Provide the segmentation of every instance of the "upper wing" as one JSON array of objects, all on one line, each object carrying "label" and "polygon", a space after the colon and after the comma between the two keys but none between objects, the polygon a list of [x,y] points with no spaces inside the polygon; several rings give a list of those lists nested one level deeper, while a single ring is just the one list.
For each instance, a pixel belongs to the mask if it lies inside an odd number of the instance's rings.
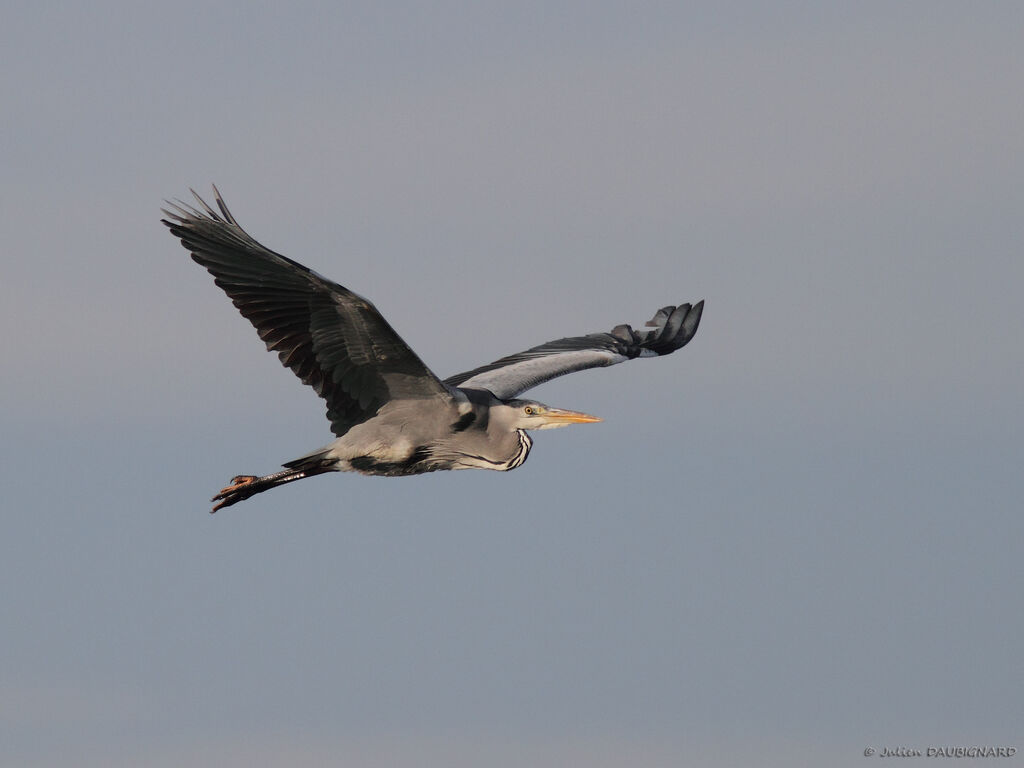
[{"label": "upper wing", "polygon": [[553,378],[572,372],[589,368],[614,365],[637,357],[667,355],[682,347],[692,339],[698,328],[704,304],[702,300],[694,305],[689,303],[661,308],[643,329],[635,330],[628,325],[618,325],[608,333],[598,333],[555,340],[446,379],[447,385],[490,390],[497,398],[508,399]]},{"label": "upper wing", "polygon": [[207,269],[245,317],[253,324],[269,350],[276,351],[281,361],[325,400],[334,435],[343,436],[351,427],[373,416],[382,405],[394,398],[448,396],[448,390],[404,342],[370,302],[305,267],[262,246],[238,225],[214,186],[219,214],[193,192],[203,211],[183,204],[171,204],[163,222],[191,253],[194,260]]}]

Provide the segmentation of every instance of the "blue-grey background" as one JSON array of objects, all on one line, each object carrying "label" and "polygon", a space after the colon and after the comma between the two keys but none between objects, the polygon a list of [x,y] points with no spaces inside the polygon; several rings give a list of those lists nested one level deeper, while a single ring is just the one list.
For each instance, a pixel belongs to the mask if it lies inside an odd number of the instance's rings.
[{"label": "blue-grey background", "polygon": [[[2,234],[0,460],[0,761],[3,765],[734,766],[864,765],[863,748],[1024,744],[1022,449],[1024,133],[1024,9],[1017,3],[456,3],[7,3],[0,26],[0,230]],[[211,517],[207,498],[236,472],[266,472],[330,439],[321,402],[264,350],[255,333],[158,222],[160,205],[216,182],[242,224],[260,240],[369,297],[441,376],[556,337],[645,321],[662,304],[707,298],[700,334],[677,355],[571,376],[534,391],[544,402],[603,415],[605,423],[539,434],[528,464],[513,473],[462,472],[395,480],[334,475],[283,488]]]}]

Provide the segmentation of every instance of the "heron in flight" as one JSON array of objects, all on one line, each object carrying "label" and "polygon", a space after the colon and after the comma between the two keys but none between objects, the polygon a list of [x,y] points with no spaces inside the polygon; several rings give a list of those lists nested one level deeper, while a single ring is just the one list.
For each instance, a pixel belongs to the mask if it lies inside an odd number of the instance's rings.
[{"label": "heron in flight", "polygon": [[505,471],[522,465],[533,443],[526,431],[601,421],[598,417],[518,397],[521,393],[558,376],[580,370],[617,364],[634,358],[667,355],[689,343],[698,329],[704,301],[660,308],[642,330],[619,324],[609,332],[557,339],[442,380],[427,367],[369,301],[296,262],[261,245],[238,225],[215,186],[216,211],[193,191],[199,207],[170,202],[162,222],[214,279],[280,360],[325,400],[334,440],[325,447],[283,464],[283,470],[263,476],[238,475],[214,497],[213,513],[268,489],[331,471],[354,471],[369,475],[402,476],[441,470],[478,468]]}]

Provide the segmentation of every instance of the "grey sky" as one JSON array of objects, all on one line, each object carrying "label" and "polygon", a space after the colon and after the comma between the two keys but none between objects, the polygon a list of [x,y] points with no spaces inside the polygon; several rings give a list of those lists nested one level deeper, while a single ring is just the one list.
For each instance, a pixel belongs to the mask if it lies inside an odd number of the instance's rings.
[{"label": "grey sky", "polygon": [[[865,746],[1023,745],[1021,438],[1024,127],[1024,11],[1011,4],[755,3],[183,4],[16,4],[3,14],[0,151],[2,455],[0,763],[29,766],[137,764],[506,766],[863,765]],[[428,364],[443,376],[555,337],[644,321],[662,304],[707,299],[699,336],[676,356],[567,377],[536,390],[539,400],[604,416],[604,424],[539,434],[529,462],[511,474],[468,472],[395,480],[334,475],[265,494],[211,519],[206,499],[236,472],[266,472],[330,439],[320,401],[265,351],[251,328],[158,223],[161,203],[215,183],[254,237],[372,299]]]}]

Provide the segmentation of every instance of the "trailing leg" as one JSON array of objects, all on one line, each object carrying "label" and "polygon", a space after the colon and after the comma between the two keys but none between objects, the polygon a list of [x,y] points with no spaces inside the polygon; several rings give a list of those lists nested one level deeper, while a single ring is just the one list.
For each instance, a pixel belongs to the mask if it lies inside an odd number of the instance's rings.
[{"label": "trailing leg", "polygon": [[289,462],[284,470],[264,476],[240,475],[233,478],[230,485],[222,489],[210,500],[218,502],[211,510],[212,514],[223,508],[231,506],[252,496],[280,485],[334,470],[334,463],[322,460]]}]

